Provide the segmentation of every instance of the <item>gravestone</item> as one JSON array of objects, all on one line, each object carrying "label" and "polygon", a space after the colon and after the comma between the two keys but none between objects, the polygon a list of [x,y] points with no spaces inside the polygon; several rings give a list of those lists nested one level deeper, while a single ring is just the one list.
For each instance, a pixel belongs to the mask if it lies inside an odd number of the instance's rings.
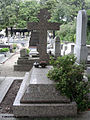
[{"label": "gravestone", "polygon": [[27,57],[28,56],[27,49],[21,49],[20,52],[20,57]]},{"label": "gravestone", "polygon": [[56,58],[60,56],[61,56],[61,49],[60,38],[59,37],[55,37],[55,49],[54,47],[55,53],[55,58]]},{"label": "gravestone", "polygon": [[52,23],[47,21],[50,19],[50,14],[47,9],[41,9],[39,14],[38,15],[39,22],[34,23],[36,22],[29,22],[28,25],[28,30],[38,30],[39,32],[39,42],[38,49],[40,57],[40,60],[44,60],[48,61],[49,58],[47,54],[47,30],[59,30],[59,28],[60,24],[58,23]]},{"label": "gravestone", "polygon": [[37,46],[39,43],[39,32],[35,31],[33,31],[32,30],[30,39],[29,43],[29,47],[32,46]]},{"label": "gravestone", "polygon": [[74,54],[75,54],[77,58],[77,62],[79,63],[83,62],[86,63],[87,59],[88,52],[86,44],[86,34],[87,22],[87,18],[86,11],[85,10],[81,10],[78,12],[77,21],[76,36],[76,44],[74,50]]}]

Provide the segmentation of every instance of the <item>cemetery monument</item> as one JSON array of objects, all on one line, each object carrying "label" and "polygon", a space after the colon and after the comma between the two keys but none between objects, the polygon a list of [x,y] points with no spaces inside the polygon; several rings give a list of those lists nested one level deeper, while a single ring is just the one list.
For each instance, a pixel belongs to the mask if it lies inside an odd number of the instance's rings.
[{"label": "cemetery monument", "polygon": [[[66,96],[62,96],[59,91],[56,90],[54,81],[51,81],[48,77],[47,79],[47,74],[50,69],[52,69],[52,66],[48,66],[45,68],[40,68],[42,67],[37,68],[33,67],[29,73],[26,73],[17,95],[14,102],[13,107],[13,113],[14,115],[19,117],[20,116],[38,117],[59,117],[76,116],[77,114],[77,106],[75,102],[71,102]],[[44,9],[42,10],[40,10],[39,19],[40,19],[39,23],[28,23],[28,29],[31,30],[36,29],[34,30],[39,30],[39,37],[40,35],[39,42],[39,48],[40,60],[47,60],[48,62],[47,48],[47,30],[58,30],[59,28],[59,24],[55,23],[50,23],[46,21],[50,18],[50,17],[46,10]]]},{"label": "cemetery monument", "polygon": [[75,54],[77,58],[77,62],[79,63],[83,62],[86,63],[87,61],[88,50],[86,44],[86,34],[87,22],[87,18],[86,11],[85,10],[81,10],[78,12],[77,21],[76,36],[76,44],[74,50],[74,54]]}]

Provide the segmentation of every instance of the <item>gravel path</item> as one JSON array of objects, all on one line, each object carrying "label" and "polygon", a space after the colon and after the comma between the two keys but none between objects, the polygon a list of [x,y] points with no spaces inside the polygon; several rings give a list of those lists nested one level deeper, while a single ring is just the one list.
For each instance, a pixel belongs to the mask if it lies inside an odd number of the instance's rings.
[{"label": "gravel path", "polygon": [[1,76],[10,77],[14,77],[12,76],[17,77],[23,77],[25,74],[25,72],[22,72],[14,71],[14,65],[16,61],[17,63],[17,60],[20,55],[21,54],[17,53],[14,55],[5,62],[6,63],[0,64],[0,78]]}]

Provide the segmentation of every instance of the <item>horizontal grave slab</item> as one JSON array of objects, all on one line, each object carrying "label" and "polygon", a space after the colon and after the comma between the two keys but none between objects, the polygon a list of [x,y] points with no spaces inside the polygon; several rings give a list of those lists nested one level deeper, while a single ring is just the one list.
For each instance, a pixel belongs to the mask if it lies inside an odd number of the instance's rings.
[{"label": "horizontal grave slab", "polygon": [[48,78],[47,79],[47,75],[48,71],[52,68],[52,66],[48,66],[45,68],[37,68],[33,67],[31,77],[30,75],[29,81],[30,81],[29,85],[26,90],[21,100],[19,101],[22,103],[70,103],[70,98],[69,100],[66,96],[62,96],[60,93],[60,91],[57,91],[56,88],[56,84],[53,82],[55,81],[53,81]]},{"label": "horizontal grave slab", "polygon": [[26,104],[31,103],[70,103],[70,98],[69,100],[66,96],[62,96],[59,91],[56,90],[55,85],[56,84],[48,84],[50,85],[46,84],[32,84],[30,85],[29,85],[20,102],[23,103],[28,103]]}]

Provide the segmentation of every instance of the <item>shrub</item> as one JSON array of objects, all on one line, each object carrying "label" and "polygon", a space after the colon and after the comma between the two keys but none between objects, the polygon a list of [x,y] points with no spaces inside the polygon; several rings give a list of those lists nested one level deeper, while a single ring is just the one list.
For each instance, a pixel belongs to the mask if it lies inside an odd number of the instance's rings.
[{"label": "shrub", "polygon": [[2,48],[1,50],[0,48],[0,52],[8,52],[9,50],[9,48]]},{"label": "shrub", "polygon": [[30,50],[28,48],[27,50],[27,54],[29,54]]},{"label": "shrub", "polygon": [[52,57],[50,62],[53,66],[53,70],[52,68],[48,73],[48,76],[50,79],[55,81],[56,83],[56,87],[62,94],[67,96],[72,101],[76,101],[78,109],[79,110],[81,111],[87,109],[88,105],[87,98],[87,94],[89,91],[88,82],[85,82],[83,79],[84,72],[84,68],[83,65],[79,65],[75,64],[76,59],[74,55],[65,55],[67,56],[59,57],[58,57],[55,61]]}]

